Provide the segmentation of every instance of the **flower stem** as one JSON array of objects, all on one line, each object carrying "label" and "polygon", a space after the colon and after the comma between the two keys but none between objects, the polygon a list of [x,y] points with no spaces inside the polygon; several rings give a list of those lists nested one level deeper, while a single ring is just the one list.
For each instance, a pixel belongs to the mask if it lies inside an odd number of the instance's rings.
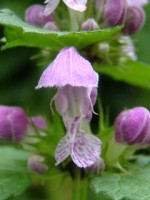
[{"label": "flower stem", "polygon": [[84,200],[82,199],[86,200],[87,198],[87,185],[88,181],[86,177],[83,179],[81,179],[80,172],[80,170],[78,170],[76,176],[76,177],[73,183],[72,198],[72,200]]},{"label": "flower stem", "polygon": [[84,14],[76,11],[69,8],[68,11],[69,9],[70,21],[70,30],[73,31],[79,31],[80,27],[81,24],[83,20]]}]

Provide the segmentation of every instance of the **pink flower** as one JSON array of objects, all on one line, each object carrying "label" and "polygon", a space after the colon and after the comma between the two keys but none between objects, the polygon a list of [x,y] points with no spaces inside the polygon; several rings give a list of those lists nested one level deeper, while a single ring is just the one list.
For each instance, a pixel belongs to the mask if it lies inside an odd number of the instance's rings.
[{"label": "pink flower", "polygon": [[48,67],[43,73],[39,81],[37,88],[46,87],[58,87],[58,90],[54,98],[56,108],[59,113],[62,117],[66,128],[66,134],[60,141],[56,149],[55,153],[56,165],[60,164],[63,161],[70,155],[74,163],[79,167],[83,167],[85,168],[94,164],[99,157],[101,152],[101,141],[96,137],[84,131],[84,126],[88,124],[91,118],[93,110],[93,106],[96,100],[97,92],[98,79],[98,75],[93,69],[90,63],[85,59],[79,55],[75,48],[71,47],[62,49],[55,59]]},{"label": "pink flower", "polygon": [[[63,0],[64,3],[70,8],[74,10],[82,12],[86,10],[86,6],[87,0]],[[46,15],[50,15],[56,8],[58,5],[60,1],[61,0],[47,0],[44,2],[48,4],[46,5],[44,13]]]}]

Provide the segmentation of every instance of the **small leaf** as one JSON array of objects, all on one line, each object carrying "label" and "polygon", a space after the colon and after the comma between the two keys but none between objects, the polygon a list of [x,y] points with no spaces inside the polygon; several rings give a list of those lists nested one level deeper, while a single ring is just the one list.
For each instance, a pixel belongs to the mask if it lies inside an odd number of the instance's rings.
[{"label": "small leaf", "polygon": [[146,64],[138,62],[133,61],[129,61],[125,63],[124,64],[115,66],[105,65],[100,66],[100,64],[95,63],[95,69],[102,74],[104,74],[111,77],[116,80],[121,81],[123,81],[129,84],[130,84],[141,87],[146,89],[150,89],[150,66]]},{"label": "small leaf", "polygon": [[121,30],[122,26],[119,26],[112,29],[107,29],[94,31],[68,32],[59,32],[51,31],[29,25],[16,16],[13,12],[7,9],[2,9],[4,10],[0,10],[0,24],[4,26],[5,27],[4,32],[7,42],[5,46],[2,48],[9,48],[17,46],[22,46],[43,47],[49,47],[57,50],[64,47],[69,46],[73,46],[77,48],[77,49],[81,49],[89,45],[102,41],[109,39],[114,35],[118,33]]},{"label": "small leaf", "polygon": [[129,200],[146,200],[150,199],[150,181],[149,183],[150,177],[150,164],[145,167],[139,170],[135,170],[137,171],[129,174],[128,174],[106,173],[99,177],[93,178],[91,182],[91,188],[93,192],[92,195],[93,195],[93,199],[97,199],[106,200],[104,199],[111,200],[122,200],[120,199]]},{"label": "small leaf", "polygon": [[26,161],[28,157],[28,155],[26,152],[18,150],[14,148],[10,147],[0,147],[0,200],[4,200],[9,198],[10,197],[15,196],[20,194],[29,186],[31,181],[30,178],[29,173],[27,170]]}]

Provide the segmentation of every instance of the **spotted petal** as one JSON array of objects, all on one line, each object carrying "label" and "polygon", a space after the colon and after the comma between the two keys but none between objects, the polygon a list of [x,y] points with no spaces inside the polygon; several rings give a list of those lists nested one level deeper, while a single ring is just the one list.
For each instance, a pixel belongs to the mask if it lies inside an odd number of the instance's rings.
[{"label": "spotted petal", "polygon": [[100,157],[101,151],[101,141],[96,137],[92,135],[86,133],[82,131],[80,131],[76,136],[76,138],[74,144],[72,144],[71,155],[73,161],[78,167],[85,168],[89,166],[90,166],[95,163],[98,158]]},{"label": "spotted petal", "polygon": [[82,12],[86,10],[86,6],[87,0],[63,0],[66,5],[70,8],[74,10]]},{"label": "spotted petal", "polygon": [[67,158],[70,154],[69,141],[67,135],[63,137],[60,141],[56,148],[55,153],[56,165],[55,163],[56,167],[58,165]]}]

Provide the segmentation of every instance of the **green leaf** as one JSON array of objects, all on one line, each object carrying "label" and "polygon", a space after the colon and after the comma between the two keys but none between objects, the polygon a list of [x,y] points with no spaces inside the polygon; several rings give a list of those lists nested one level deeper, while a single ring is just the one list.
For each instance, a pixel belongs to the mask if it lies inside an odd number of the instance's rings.
[{"label": "green leaf", "polygon": [[94,65],[96,70],[102,74],[104,74],[111,77],[112,78],[118,81],[123,81],[129,84],[130,84],[141,87],[146,89],[150,89],[150,66],[146,64],[138,62],[130,61],[127,62],[121,65],[116,66],[104,65],[97,64],[97,63]]},{"label": "green leaf", "polygon": [[6,46],[5,44],[4,48],[9,48],[17,46],[22,46],[43,47],[49,47],[55,49],[59,49],[68,46],[74,46],[78,49],[81,49],[89,45],[102,41],[110,39],[112,36],[116,34],[121,30],[122,26],[116,27],[112,29],[107,29],[94,31],[68,32],[57,32],[46,30],[32,26],[26,23],[19,18],[11,11],[7,9],[2,9],[4,10],[0,10],[0,24],[1,24],[5,27],[4,34],[7,41]]},{"label": "green leaf", "polygon": [[110,200],[149,200],[150,198],[150,181],[149,183],[150,177],[150,164],[147,166],[129,174],[106,173],[103,175],[99,177],[93,178],[91,182],[91,186],[93,198],[91,199]]},{"label": "green leaf", "polygon": [[16,148],[2,146],[1,148],[0,146],[0,200],[4,200],[12,196],[14,196],[18,195],[24,191],[30,184],[31,181],[30,180],[29,171],[28,173],[27,168],[26,161],[28,157],[28,154],[25,152],[20,150],[14,149]]}]

